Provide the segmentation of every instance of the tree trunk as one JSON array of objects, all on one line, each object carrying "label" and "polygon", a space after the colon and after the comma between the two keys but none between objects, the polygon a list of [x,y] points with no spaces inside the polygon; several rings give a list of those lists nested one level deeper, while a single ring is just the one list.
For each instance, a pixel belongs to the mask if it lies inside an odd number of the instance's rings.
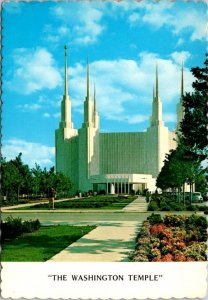
[{"label": "tree trunk", "polygon": [[178,187],[177,190],[177,199],[179,204],[181,201],[180,197],[181,199],[180,194],[180,187]]},{"label": "tree trunk", "polygon": [[18,204],[19,202],[19,196],[20,190],[20,186],[18,186],[17,196]]},{"label": "tree trunk", "polygon": [[190,183],[190,193],[189,191],[190,197],[190,204],[192,204],[192,183]]},{"label": "tree trunk", "polygon": [[183,198],[183,204],[185,207],[185,185],[183,182],[182,189],[182,198],[183,196],[182,200]]}]

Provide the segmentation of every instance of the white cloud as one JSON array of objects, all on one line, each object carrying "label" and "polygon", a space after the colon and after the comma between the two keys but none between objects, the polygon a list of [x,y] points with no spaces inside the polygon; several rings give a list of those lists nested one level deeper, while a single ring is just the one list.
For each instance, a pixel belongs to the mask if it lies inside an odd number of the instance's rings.
[{"label": "white cloud", "polygon": [[130,124],[136,124],[141,123],[149,119],[149,115],[145,115],[137,114],[138,115],[127,116],[127,122]]},{"label": "white cloud", "polygon": [[[185,29],[189,29],[192,31],[191,38],[192,41],[196,40],[205,39],[206,37],[206,30],[207,18],[206,13],[203,14],[199,11],[195,9],[190,9],[188,10],[178,11],[178,12],[176,16],[177,17],[172,20],[171,24],[173,27],[176,34],[180,33],[181,31]],[[205,10],[206,12],[206,8],[205,6]]]},{"label": "white cloud", "polygon": [[60,112],[59,112],[51,114],[47,112],[45,112],[44,114],[43,112],[43,117],[46,118],[54,117],[55,118],[59,118],[60,120],[61,114]]},{"label": "white cloud", "polygon": [[50,167],[54,165],[54,161],[55,149],[54,147],[49,147],[49,146],[38,143],[27,142],[27,141],[15,138],[7,140],[4,142],[3,140],[2,153],[3,157],[7,157],[7,160],[13,159],[20,153],[22,153],[22,158],[24,163],[28,164],[30,167],[34,167],[36,163],[42,167]]},{"label": "white cloud", "polygon": [[[59,29],[59,34],[56,30],[54,34],[50,33],[50,38],[57,39],[59,35],[60,39],[62,34],[66,35],[66,32],[69,36],[70,40],[78,44],[91,44],[97,41],[98,38],[104,30],[104,26],[102,24],[103,12],[102,5],[100,10],[99,5],[91,3],[90,4],[86,3],[79,3],[79,6],[68,5],[68,3],[61,3],[51,9],[52,13],[57,19],[61,20],[63,25],[61,26],[62,30]],[[70,27],[71,31],[68,31]]]},{"label": "white cloud", "polygon": [[183,63],[181,62],[185,63],[187,59],[189,59],[191,56],[190,52],[186,51],[176,52],[178,51],[174,52],[171,54],[171,58],[178,64],[179,64],[179,65]]},{"label": "white cloud", "polygon": [[[148,117],[143,107],[151,107],[152,99],[152,89],[155,82],[155,66],[157,60],[159,72],[159,88],[160,96],[164,104],[167,103],[176,102],[179,97],[180,92],[181,72],[181,65],[178,61],[180,56],[189,58],[189,52],[177,52],[170,54],[170,58],[163,59],[154,53],[142,52],[139,56],[138,61],[125,59],[111,60],[101,60],[92,62],[90,66],[91,90],[93,90],[92,84],[96,81],[97,101],[98,109],[102,117],[106,119],[121,120],[131,123],[137,123],[145,121]],[[83,101],[86,95],[86,67],[80,64],[74,66],[69,68],[70,88],[73,101],[73,106],[79,113],[83,105]],[[185,91],[191,91],[191,86],[193,79],[192,75],[185,67],[184,71],[185,85]],[[170,114],[169,119],[170,122]]]},{"label": "white cloud", "polygon": [[46,113],[43,114],[43,117],[48,118],[51,116],[50,114],[46,112]]},{"label": "white cloud", "polygon": [[168,24],[168,22],[172,21],[173,16],[171,12],[172,9],[174,4],[169,1],[164,1],[159,3],[153,2],[145,3],[141,4],[144,10],[144,13],[142,17],[142,21],[149,24],[154,26],[154,28],[159,28],[167,24]]},{"label": "white cloud", "polygon": [[61,113],[59,112],[56,113],[55,114],[54,112],[53,117],[58,118],[60,119],[61,115]]},{"label": "white cloud", "polygon": [[165,122],[174,123],[176,122],[176,114],[170,113],[164,113],[163,115],[163,119]]},{"label": "white cloud", "polygon": [[[142,22],[151,25],[154,30],[158,29],[165,26],[170,28],[174,34],[179,35],[185,30],[190,31],[190,37],[191,41],[205,39],[206,37],[206,22],[207,24],[206,15],[206,5],[204,2],[204,13],[201,9],[194,8],[186,4],[186,7],[180,6],[178,4],[171,1],[160,1],[160,3],[156,2],[143,2],[139,3],[140,13],[137,7],[129,7],[129,13],[130,11],[129,20],[130,24],[134,24]],[[181,38],[179,41],[179,46],[183,41]]]},{"label": "white cloud", "polygon": [[177,43],[176,46],[177,47],[178,47],[184,44],[184,42],[185,42],[183,38],[179,38]]},{"label": "white cloud", "polygon": [[43,48],[29,49],[20,48],[15,50],[13,55],[15,70],[11,81],[7,82],[7,87],[21,94],[27,95],[40,90],[45,89],[53,89],[61,84],[61,76],[53,58],[51,53],[47,49]]},{"label": "white cloud", "polygon": [[28,103],[21,105],[21,104],[17,106],[20,110],[25,111],[23,112],[35,111],[39,110],[42,106],[41,105],[36,103],[31,104],[27,104]]},{"label": "white cloud", "polygon": [[49,42],[55,43],[59,43],[62,38],[65,38],[70,36],[70,29],[66,25],[62,25],[58,27],[53,27],[52,25],[48,24],[47,23],[44,27],[43,31],[44,39]]},{"label": "white cloud", "polygon": [[140,14],[139,14],[135,12],[133,12],[128,18],[129,23],[133,26],[135,24],[140,20]]}]

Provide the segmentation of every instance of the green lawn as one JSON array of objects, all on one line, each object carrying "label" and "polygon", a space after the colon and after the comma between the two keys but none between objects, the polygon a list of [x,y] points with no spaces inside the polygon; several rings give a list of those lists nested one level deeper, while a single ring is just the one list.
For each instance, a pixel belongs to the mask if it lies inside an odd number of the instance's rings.
[{"label": "green lawn", "polygon": [[[58,209],[121,209],[133,201],[137,197],[133,196],[129,196],[128,198],[123,197],[97,196],[98,197],[93,197],[77,199],[60,202],[56,202],[55,204],[55,208]],[[33,210],[34,209],[39,209],[48,210],[48,205],[49,204],[45,203],[43,204],[39,204],[34,206],[18,208],[16,209],[24,210],[29,209]]]},{"label": "green lawn", "polygon": [[96,227],[94,226],[76,226],[60,225],[55,226],[43,226],[38,230],[32,233],[25,234],[19,237],[14,240],[4,242],[2,246],[1,261],[24,262],[42,262],[47,260],[86,234]]}]

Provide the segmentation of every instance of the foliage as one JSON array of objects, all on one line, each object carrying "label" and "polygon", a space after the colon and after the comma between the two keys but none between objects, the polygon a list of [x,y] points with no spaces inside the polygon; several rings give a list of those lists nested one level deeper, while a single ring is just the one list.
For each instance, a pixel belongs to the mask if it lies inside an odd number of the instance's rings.
[{"label": "foliage", "polygon": [[[117,209],[125,207],[128,204],[132,202],[135,198],[136,197],[130,197],[127,199],[124,197],[101,196],[94,196],[96,197],[79,198],[56,203],[55,206],[56,209],[76,209],[80,208],[84,209],[91,208],[112,208]],[[48,209],[48,204],[44,203],[46,204],[38,204],[34,206],[27,207],[21,208],[24,209]]]},{"label": "foliage", "polygon": [[53,167],[48,170],[46,168],[42,169],[37,163],[34,168],[30,169],[28,165],[24,164],[22,161],[22,155],[21,153],[13,160],[7,161],[4,157],[1,162],[1,169],[2,173],[1,177],[2,189],[2,195],[6,196],[7,204],[12,204],[18,201],[19,203],[19,196],[24,194],[31,198],[35,196],[44,197],[48,196],[49,188],[51,187],[55,188],[58,197],[64,197],[69,196],[72,190],[72,184],[69,178],[63,174],[59,172],[55,173],[55,168]]},{"label": "foliage", "polygon": [[207,222],[205,218],[201,216],[192,215],[188,217],[184,215],[167,215],[163,218],[156,214],[157,215],[152,214],[144,223],[137,237],[135,254],[132,254],[132,261],[173,262],[176,261],[180,262],[189,261],[206,261],[206,247],[207,235],[206,231],[207,227]]},{"label": "foliage", "polygon": [[38,219],[37,220],[33,220],[25,221],[23,222],[21,218],[14,218],[11,216],[10,216],[5,219],[5,222],[1,222],[1,239],[3,243],[6,239],[13,239],[19,236],[24,233],[31,232],[32,232],[39,229],[40,227],[40,223]]},{"label": "foliage", "polygon": [[1,261],[24,262],[41,262],[49,260],[52,257],[71,244],[79,239],[84,235],[88,233],[96,227],[94,226],[78,226],[60,225],[55,226],[41,226],[39,230],[34,232],[25,234],[21,236],[17,239],[10,241],[5,241],[2,246]]},{"label": "foliage", "polygon": [[156,186],[164,190],[171,188],[172,189],[178,188],[179,192],[186,183],[190,184],[190,190],[192,187],[193,183],[196,183],[197,191],[205,192],[207,185],[207,168],[202,168],[201,162],[207,158],[207,127],[208,123],[207,114],[207,94],[208,90],[207,86],[208,76],[208,68],[207,70],[208,60],[206,56],[205,67],[201,68],[197,67],[191,69],[192,72],[196,79],[192,86],[194,90],[192,94],[186,93],[182,98],[184,110],[184,117],[180,125],[180,129],[177,133],[177,139],[178,145],[176,149],[171,151],[171,153],[167,154],[164,163],[164,165],[159,174],[157,180]]},{"label": "foliage", "polygon": [[208,123],[207,116],[207,98],[208,88],[207,84],[208,80],[208,55],[206,55],[205,65],[201,68],[195,67],[191,69],[192,73],[196,79],[192,86],[193,86],[194,91],[192,94],[188,93],[183,97],[183,105],[185,114],[181,126],[182,135],[181,138],[183,143],[195,153],[200,156],[202,160],[207,149],[207,127]]},{"label": "foliage", "polygon": [[184,226],[186,221],[188,218],[186,216],[182,215],[175,215],[169,214],[164,217],[164,223],[168,226],[173,226],[177,227]]},{"label": "foliage", "polygon": [[36,167],[31,170],[33,178],[34,185],[33,186],[33,192],[36,194],[48,195],[50,187],[52,187],[56,189],[58,195],[64,196],[68,196],[71,190],[72,186],[72,184],[68,177],[67,177],[63,174],[60,172],[55,173],[55,169],[56,168],[52,167],[48,170],[45,168],[42,170],[39,165],[36,164],[35,166]]},{"label": "foliage", "polygon": [[158,224],[162,223],[163,220],[160,214],[155,214],[153,213],[152,215],[147,218],[147,219],[151,225]]},{"label": "foliage", "polygon": [[148,205],[148,211],[204,211],[205,214],[208,214],[208,206],[204,205],[191,205],[189,202],[185,201],[185,203],[180,202],[180,203],[175,200],[177,199],[172,199],[168,197],[164,197],[161,199],[160,206],[158,206],[158,204],[156,200],[152,200]]}]

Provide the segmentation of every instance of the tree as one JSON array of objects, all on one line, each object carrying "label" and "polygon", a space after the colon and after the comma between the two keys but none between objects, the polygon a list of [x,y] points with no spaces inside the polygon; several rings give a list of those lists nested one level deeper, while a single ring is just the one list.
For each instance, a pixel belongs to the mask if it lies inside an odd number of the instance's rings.
[{"label": "tree", "polygon": [[[190,193],[192,190],[193,184],[197,182],[197,187],[204,187],[206,181],[205,177],[206,173],[201,166],[202,161],[207,158],[207,127],[208,123],[207,116],[207,97],[208,89],[207,85],[208,77],[208,60],[206,55],[205,67],[203,68],[196,67],[191,69],[192,72],[196,79],[197,80],[193,83],[194,93],[186,93],[183,99],[184,112],[185,114],[181,124],[180,132],[178,132],[178,147],[166,156],[166,160],[164,161],[164,165],[159,174],[157,180],[157,186],[164,189],[177,187],[179,191],[182,186],[184,192],[184,184],[187,183],[190,185]],[[203,185],[198,184],[200,181],[204,183]]]},{"label": "tree", "polygon": [[32,179],[32,191],[36,196],[40,194],[40,187],[41,183],[42,173],[41,167],[37,164],[35,164],[35,168],[33,168],[31,169]]},{"label": "tree", "polygon": [[48,171],[46,168],[42,169],[37,163],[34,168],[30,169],[28,165],[24,164],[22,160],[22,155],[20,152],[19,155],[14,159],[7,162],[5,157],[1,159],[1,181],[2,195],[8,198],[15,198],[19,201],[19,195],[22,193],[29,195],[32,193],[39,197],[40,196],[48,196],[50,187],[53,187],[59,194],[59,196],[67,196],[71,193],[72,189],[72,184],[69,178],[60,172],[56,173],[54,167],[51,167]]},{"label": "tree", "polygon": [[207,128],[208,124],[207,113],[207,100],[208,88],[207,84],[208,80],[208,55],[206,55],[205,66],[201,68],[197,67],[191,69],[192,72],[196,79],[192,85],[194,90],[193,94],[187,92],[183,98],[184,117],[181,123],[181,134],[180,139],[183,144],[191,151],[197,154],[201,161],[207,157]]},{"label": "tree", "polygon": [[59,172],[57,172],[55,182],[55,186],[56,190],[61,196],[65,196],[69,195],[72,189],[72,185],[73,186],[69,178],[64,175],[63,173]]},{"label": "tree", "polygon": [[48,195],[49,191],[49,190],[52,186],[61,196],[65,196],[69,194],[72,188],[72,184],[69,178],[62,173],[60,172],[55,173],[55,169],[56,168],[52,167],[48,170],[45,168],[42,170],[40,166],[36,164],[35,168],[32,169],[33,183],[33,190],[37,196],[38,195],[42,194],[44,195]]},{"label": "tree", "polygon": [[17,169],[19,173],[19,176],[17,182],[17,197],[19,201],[19,197],[20,193],[25,194],[29,194],[31,190],[31,185],[32,175],[28,165],[24,164],[22,160],[22,153],[18,153],[20,154],[13,160],[11,160],[11,162]]},{"label": "tree", "polygon": [[6,198],[7,200],[11,200],[9,199],[12,198],[16,197],[17,193],[16,194],[19,180],[19,172],[17,168],[11,161],[9,162],[7,162],[5,158],[2,159],[1,168],[1,184],[2,194],[7,197]]}]

